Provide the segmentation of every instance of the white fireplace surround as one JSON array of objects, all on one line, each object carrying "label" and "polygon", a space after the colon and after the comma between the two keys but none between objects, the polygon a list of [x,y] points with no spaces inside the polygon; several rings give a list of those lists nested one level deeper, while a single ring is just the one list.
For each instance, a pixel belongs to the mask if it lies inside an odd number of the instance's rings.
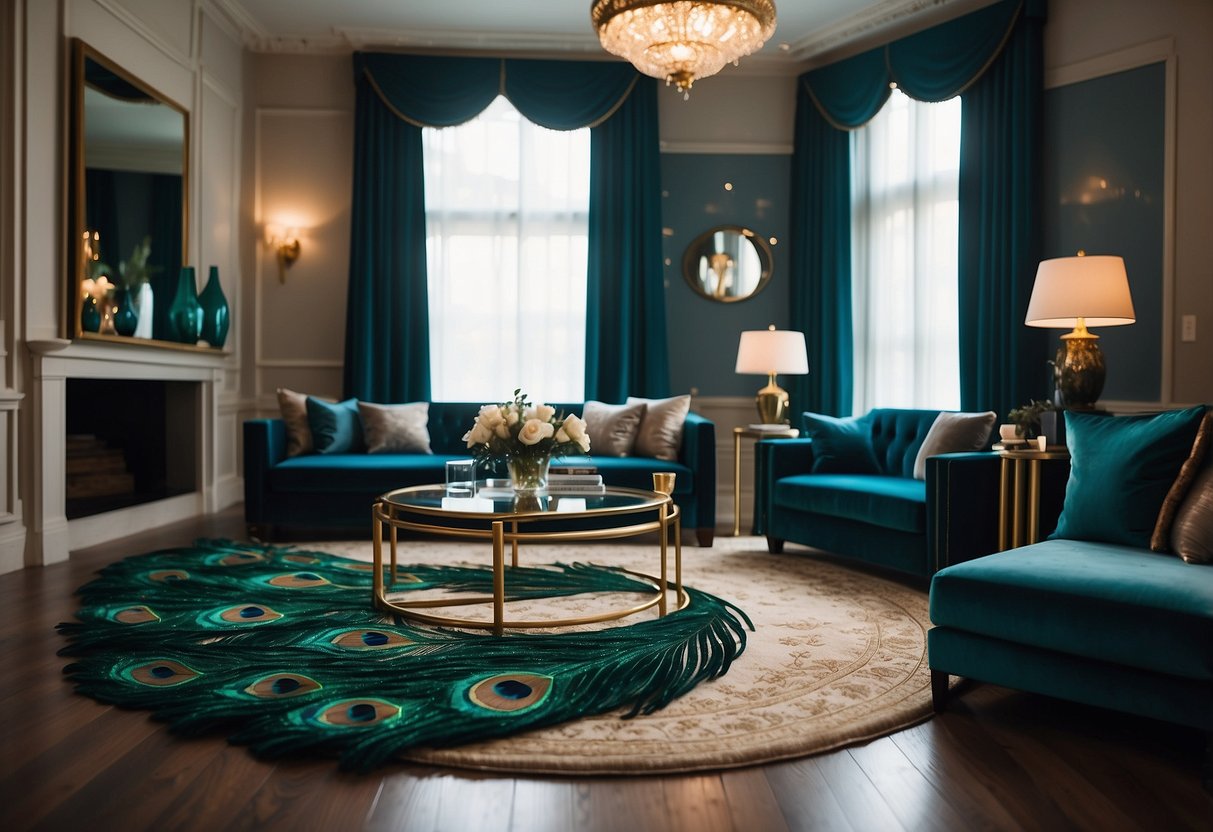
[{"label": "white fireplace surround", "polygon": [[[70,551],[218,509],[214,433],[217,422],[217,393],[223,383],[224,354],[120,344],[54,339],[30,342],[33,382],[31,407],[37,436],[29,462],[33,467],[36,486],[26,507],[28,531],[25,558],[26,565],[49,564],[66,560]],[[65,513],[66,475],[66,422],[67,380],[71,378],[112,379],[195,382],[199,385],[193,424],[198,432],[194,435],[196,483],[191,493],[69,521]]]}]

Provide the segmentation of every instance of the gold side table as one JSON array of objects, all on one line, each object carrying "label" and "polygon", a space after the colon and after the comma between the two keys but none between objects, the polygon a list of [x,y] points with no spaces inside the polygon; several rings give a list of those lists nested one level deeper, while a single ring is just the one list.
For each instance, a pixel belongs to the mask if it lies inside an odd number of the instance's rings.
[{"label": "gold side table", "polygon": [[740,495],[741,465],[740,461],[741,441],[743,437],[756,439],[765,438],[795,438],[799,436],[799,429],[791,428],[761,430],[748,427],[734,427],[733,432],[733,497],[734,503],[733,536],[740,536]]},{"label": "gold side table", "polygon": [[1024,449],[1008,449],[1000,445],[993,446],[1001,458],[999,524],[999,550],[1003,551],[1038,542],[1039,534],[1040,466],[1043,461],[1069,459],[1068,449],[1064,445],[1047,447],[1044,451]]}]

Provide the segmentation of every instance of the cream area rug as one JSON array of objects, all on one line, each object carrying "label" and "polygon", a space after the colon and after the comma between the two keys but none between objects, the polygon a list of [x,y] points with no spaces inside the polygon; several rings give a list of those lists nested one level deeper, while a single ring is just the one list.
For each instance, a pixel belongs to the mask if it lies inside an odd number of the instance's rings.
[{"label": "cream area rug", "polygon": [[[929,672],[926,659],[926,633],[929,623],[926,593],[800,552],[770,555],[761,537],[718,538],[711,549],[683,548],[683,582],[734,603],[751,618],[755,627],[745,651],[722,678],[704,683],[655,714],[624,720],[617,714],[604,714],[512,737],[453,748],[409,752],[408,760],[489,771],[576,774],[628,774],[729,768],[809,755],[876,738],[924,720],[931,715]],[[532,545],[522,548],[520,563],[530,566],[561,562],[588,562],[656,574],[659,564],[657,543]],[[487,544],[400,540],[399,563],[489,564],[492,552]],[[324,542],[297,546],[370,561],[371,542]],[[603,598],[576,598],[557,608],[553,599],[533,603],[563,617],[595,610]],[[543,616],[534,606],[510,605],[506,615]],[[455,614],[476,617],[471,608],[461,606]],[[634,623],[638,616],[618,623]]]}]

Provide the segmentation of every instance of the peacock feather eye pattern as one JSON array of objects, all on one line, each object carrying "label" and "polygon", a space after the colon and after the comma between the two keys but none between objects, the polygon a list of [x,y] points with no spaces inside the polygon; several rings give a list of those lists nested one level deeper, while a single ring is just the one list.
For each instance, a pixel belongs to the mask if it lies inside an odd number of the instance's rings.
[{"label": "peacock feather eye pattern", "polygon": [[[220,540],[199,540],[192,545],[156,551],[110,564],[78,591],[82,603],[74,621],[58,625],[67,642],[60,653],[73,658],[65,673],[79,692],[106,703],[149,710],[183,736],[224,729],[231,740],[268,759],[304,754],[339,755],[341,768],[367,770],[418,748],[477,742],[616,710],[625,718],[650,714],[705,681],[721,677],[744,651],[749,618],[729,602],[687,586],[688,605],[664,617],[587,631],[491,635],[484,631],[422,625],[384,614],[372,606],[372,566],[326,553]],[[507,598],[543,599],[602,592],[649,592],[652,586],[616,568],[577,563],[507,570]],[[490,566],[410,564],[398,569],[394,591],[404,594],[425,591],[488,595],[494,578]]]},{"label": "peacock feather eye pattern", "polygon": [[181,662],[169,659],[161,659],[126,667],[118,671],[118,677],[142,685],[156,687],[172,687],[190,682],[202,676],[199,672]]},{"label": "peacock feather eye pattern", "polygon": [[312,572],[298,572],[294,573],[275,575],[267,580],[268,584],[275,587],[299,589],[321,587],[332,583],[325,578]]},{"label": "peacock feather eye pattern", "polygon": [[135,605],[115,610],[111,613],[110,620],[123,624],[140,624],[160,621],[161,619],[153,610],[143,605]]},{"label": "peacock feather eye pattern", "polygon": [[357,629],[339,632],[330,639],[330,643],[345,650],[364,651],[382,650],[414,645],[413,641],[400,633],[384,629]]},{"label": "peacock feather eye pattern", "polygon": [[148,580],[159,583],[163,583],[189,580],[190,576],[187,571],[180,569],[170,569],[166,570],[157,570],[147,573]]},{"label": "peacock feather eye pattern", "polygon": [[494,675],[474,683],[466,690],[466,699],[472,705],[489,712],[505,714],[515,714],[525,712],[542,705],[552,691],[554,680],[551,676],[533,673],[509,673]]},{"label": "peacock feather eye pattern", "polygon": [[291,698],[307,694],[322,689],[322,685],[314,679],[297,673],[279,672],[258,678],[243,688],[243,692],[251,696],[261,699],[280,699]]},{"label": "peacock feather eye pattern", "polygon": [[253,603],[247,603],[210,611],[199,617],[199,624],[257,625],[273,622],[283,618],[283,614],[263,604]]},{"label": "peacock feather eye pattern", "polygon": [[374,698],[352,698],[332,702],[305,713],[305,719],[313,723],[334,728],[369,728],[397,718],[401,715],[401,707],[382,699]]}]

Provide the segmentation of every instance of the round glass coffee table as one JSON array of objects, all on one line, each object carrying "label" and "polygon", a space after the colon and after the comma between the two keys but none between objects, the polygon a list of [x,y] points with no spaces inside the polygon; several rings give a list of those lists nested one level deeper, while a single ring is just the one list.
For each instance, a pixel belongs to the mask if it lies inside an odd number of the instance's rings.
[{"label": "round glass coffee table", "polygon": [[[581,495],[557,494],[532,497],[447,497],[443,484],[400,488],[381,495],[373,505],[373,602],[377,608],[425,623],[466,628],[489,629],[499,636],[506,629],[547,628],[587,624],[622,618],[656,606],[660,615],[667,615],[667,561],[673,537],[675,609],[682,609],[690,602],[681,582],[680,511],[668,493],[607,486],[605,493]],[[505,548],[510,545],[510,566],[518,566],[520,543],[533,542],[617,540],[657,532],[661,567],[657,576],[626,571],[654,590],[641,603],[579,618],[512,620],[505,617]],[[493,590],[492,596],[464,596],[409,600],[387,598],[397,574],[397,531],[401,529],[449,537],[492,542]],[[492,621],[452,617],[424,611],[428,608],[491,604],[493,613]],[[384,581],[384,528],[387,532],[390,568]]]}]

